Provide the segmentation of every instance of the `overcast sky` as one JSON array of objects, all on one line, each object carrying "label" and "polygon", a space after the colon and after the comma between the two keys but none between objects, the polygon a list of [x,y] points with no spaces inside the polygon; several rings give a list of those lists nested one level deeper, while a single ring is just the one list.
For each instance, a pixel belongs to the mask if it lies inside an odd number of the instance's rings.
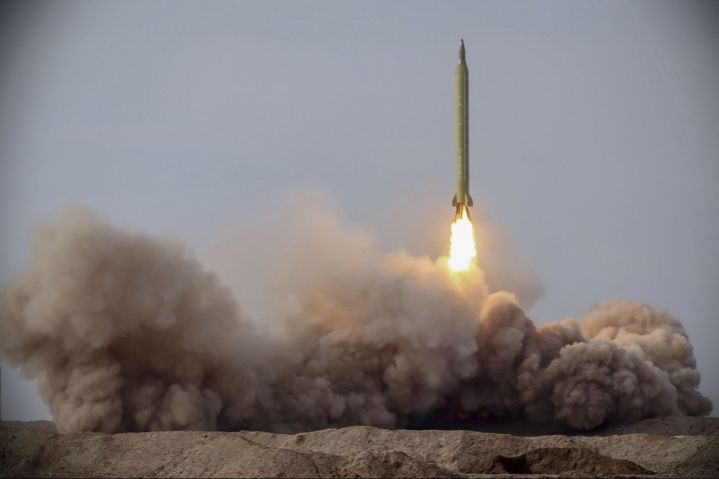
[{"label": "overcast sky", "polygon": [[[504,230],[541,278],[545,294],[529,311],[538,323],[584,313],[593,303],[622,296],[666,309],[683,323],[695,348],[703,382],[700,388],[719,407],[719,293],[719,6],[688,1],[568,1],[536,2],[483,1],[471,2],[178,2],[33,2],[1,12],[0,56],[0,283],[24,265],[30,225],[68,203],[85,203],[117,221],[150,232],[170,232],[198,249],[228,223],[249,220],[296,191],[319,190],[333,197],[349,222],[369,228],[384,248],[404,247],[425,254],[441,253],[397,241],[382,228],[389,211],[412,211],[404,216],[419,225],[444,208],[449,222],[454,181],[454,72],[459,37],[465,38],[470,75],[470,192],[488,220]],[[33,384],[2,365],[2,419],[49,418]]]}]

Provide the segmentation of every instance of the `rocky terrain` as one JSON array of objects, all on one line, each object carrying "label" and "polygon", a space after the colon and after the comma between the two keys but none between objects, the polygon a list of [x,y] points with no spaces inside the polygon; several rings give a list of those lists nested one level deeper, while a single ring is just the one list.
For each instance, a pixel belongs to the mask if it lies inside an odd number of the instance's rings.
[{"label": "rocky terrain", "polygon": [[360,426],[288,435],[249,431],[229,432],[159,432],[111,434],[88,433],[60,435],[49,422],[0,422],[0,476],[153,477],[488,477],[495,475],[530,475],[534,477],[573,476],[719,477],[719,418],[665,417],[599,431],[590,436],[566,435],[516,435],[459,430],[387,430]]}]

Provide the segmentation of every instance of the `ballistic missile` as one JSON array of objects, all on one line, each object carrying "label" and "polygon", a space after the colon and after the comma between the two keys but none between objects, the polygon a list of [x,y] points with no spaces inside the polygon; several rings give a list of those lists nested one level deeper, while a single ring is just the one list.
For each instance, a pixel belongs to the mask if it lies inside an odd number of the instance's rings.
[{"label": "ballistic missile", "polygon": [[452,201],[452,205],[457,207],[456,216],[461,217],[464,210],[473,205],[473,201],[469,193],[469,110],[468,81],[469,75],[465,57],[465,48],[463,40],[460,41],[459,57],[455,75],[456,89],[456,193]]}]

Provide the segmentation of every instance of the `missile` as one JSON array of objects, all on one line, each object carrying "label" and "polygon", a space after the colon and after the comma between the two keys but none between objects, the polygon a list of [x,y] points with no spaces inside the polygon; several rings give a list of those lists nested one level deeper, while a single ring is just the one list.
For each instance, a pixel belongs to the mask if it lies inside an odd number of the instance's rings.
[{"label": "missile", "polygon": [[456,215],[459,219],[468,206],[473,206],[473,201],[469,193],[469,110],[468,81],[469,75],[465,57],[465,48],[463,40],[460,40],[459,57],[455,75],[456,87],[456,193],[452,201],[452,205],[457,207]]}]

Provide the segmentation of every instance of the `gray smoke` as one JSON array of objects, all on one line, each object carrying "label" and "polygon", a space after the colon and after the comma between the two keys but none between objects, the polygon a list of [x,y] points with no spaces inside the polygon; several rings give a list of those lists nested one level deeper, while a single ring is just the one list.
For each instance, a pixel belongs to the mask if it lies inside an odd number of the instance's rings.
[{"label": "gray smoke", "polygon": [[182,429],[260,429],[285,432],[355,424],[397,427],[444,410],[561,421],[574,428],[589,429],[613,421],[628,421],[659,415],[706,415],[712,403],[696,390],[699,380],[692,348],[681,325],[667,313],[630,301],[608,301],[592,308],[582,320],[570,318],[536,327],[511,293],[490,290],[481,269],[454,279],[440,261],[399,252],[380,255],[367,234],[346,228],[329,209],[310,207],[279,213],[251,233],[236,235],[199,261],[180,243],[120,228],[85,207],[67,207],[34,231],[28,265],[0,288],[0,354],[39,381],[40,391],[61,431],[132,431]]}]

